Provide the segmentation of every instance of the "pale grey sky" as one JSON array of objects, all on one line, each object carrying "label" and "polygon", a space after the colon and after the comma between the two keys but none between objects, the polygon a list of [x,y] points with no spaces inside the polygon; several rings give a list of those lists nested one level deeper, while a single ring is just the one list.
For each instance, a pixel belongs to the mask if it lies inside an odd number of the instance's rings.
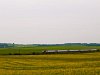
[{"label": "pale grey sky", "polygon": [[95,42],[100,43],[100,0],[0,0],[0,42],[7,42],[14,43],[12,42],[19,43],[57,43],[76,42]]}]

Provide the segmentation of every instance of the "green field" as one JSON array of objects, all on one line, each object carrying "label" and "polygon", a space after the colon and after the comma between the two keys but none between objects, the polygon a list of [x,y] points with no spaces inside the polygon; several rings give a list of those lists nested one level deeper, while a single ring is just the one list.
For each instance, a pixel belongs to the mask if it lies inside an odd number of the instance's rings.
[{"label": "green field", "polygon": [[45,50],[64,50],[77,49],[81,50],[82,49],[94,49],[92,48],[100,49],[100,46],[34,46],[32,47],[22,47],[8,48],[0,48],[0,55],[3,54],[1,55],[6,54],[31,54],[35,52],[36,53],[40,53]]},{"label": "green field", "polygon": [[[0,48],[0,75],[100,75],[100,52],[98,51],[99,52],[83,53],[67,54],[57,54],[41,55],[43,54],[39,55],[22,55],[25,54],[31,54],[35,52],[38,53],[40,53],[45,50],[67,50],[74,49],[72,50],[80,49],[78,50],[85,49],[94,49],[92,48],[99,49],[100,51],[100,46],[35,46],[33,47],[23,47],[7,48]],[[20,55],[10,55],[12,54],[22,54]]]},{"label": "green field", "polygon": [[0,55],[0,75],[100,75],[100,53],[98,52],[93,52],[95,53],[91,53],[75,54],[64,54],[42,55]]}]

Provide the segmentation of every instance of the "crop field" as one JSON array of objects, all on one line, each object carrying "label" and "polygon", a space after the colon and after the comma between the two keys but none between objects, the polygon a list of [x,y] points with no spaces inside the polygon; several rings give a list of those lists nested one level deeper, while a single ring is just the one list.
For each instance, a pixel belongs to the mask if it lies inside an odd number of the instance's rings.
[{"label": "crop field", "polygon": [[8,48],[0,48],[0,55],[11,54],[9,55],[14,54],[31,54],[35,52],[36,53],[40,53],[45,50],[66,50],[75,49],[73,50],[80,49],[78,50],[85,49],[100,49],[100,46],[35,46],[33,47],[22,47]]},{"label": "crop field", "polygon": [[42,55],[0,55],[0,75],[100,75],[100,52],[95,52],[93,53],[86,53],[78,54],[80,53],[76,54],[58,54]]}]

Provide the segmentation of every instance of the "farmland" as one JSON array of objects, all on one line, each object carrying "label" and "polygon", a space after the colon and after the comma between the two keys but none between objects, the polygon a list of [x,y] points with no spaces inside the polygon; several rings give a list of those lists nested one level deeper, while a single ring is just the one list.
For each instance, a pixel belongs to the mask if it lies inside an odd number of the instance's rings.
[{"label": "farmland", "polygon": [[[44,50],[67,50],[74,49],[72,50],[80,49],[78,50],[85,49],[99,49],[100,51],[100,46],[37,46],[33,47],[22,47],[6,48],[0,48],[0,75],[100,75],[100,53],[99,51],[97,52],[83,53],[67,54],[49,54],[41,55],[43,54],[39,55],[32,55],[33,52],[40,53]],[[18,53],[21,55],[16,55],[16,53]],[[28,55],[25,55],[26,54]]]},{"label": "farmland", "polygon": [[94,52],[96,53],[91,53],[75,54],[56,54],[54,55],[55,54],[47,55],[0,55],[0,75],[100,75],[100,53],[98,52]]},{"label": "farmland", "polygon": [[36,53],[40,53],[45,50],[67,50],[74,49],[72,50],[80,49],[78,50],[85,49],[100,49],[100,46],[35,46],[31,47],[21,47],[7,48],[0,48],[0,55],[6,55],[11,54],[9,55],[16,54],[33,54],[35,52]]}]

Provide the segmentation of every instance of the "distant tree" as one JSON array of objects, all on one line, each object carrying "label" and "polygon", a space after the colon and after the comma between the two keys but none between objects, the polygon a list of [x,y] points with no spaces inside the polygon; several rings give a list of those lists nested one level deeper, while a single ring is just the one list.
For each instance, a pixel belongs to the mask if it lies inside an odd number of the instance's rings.
[{"label": "distant tree", "polygon": [[15,44],[13,42],[13,47],[15,47]]}]

